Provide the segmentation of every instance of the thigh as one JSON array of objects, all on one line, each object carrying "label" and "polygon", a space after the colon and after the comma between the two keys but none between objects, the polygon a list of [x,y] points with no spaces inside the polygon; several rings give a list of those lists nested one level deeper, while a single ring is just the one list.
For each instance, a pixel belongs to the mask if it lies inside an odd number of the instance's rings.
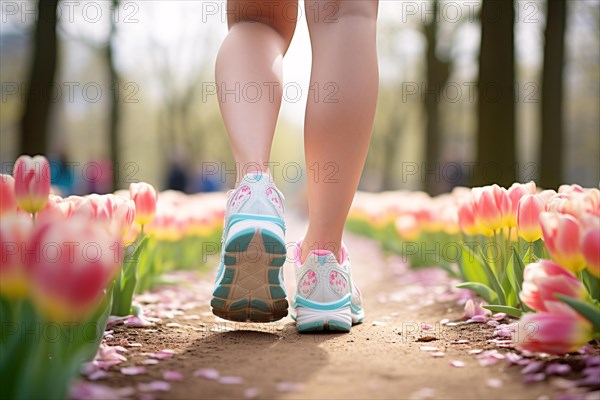
[{"label": "thigh", "polygon": [[227,0],[227,17],[229,28],[239,22],[259,22],[269,26],[279,33],[282,37],[289,44],[293,36],[298,16],[298,0]]}]

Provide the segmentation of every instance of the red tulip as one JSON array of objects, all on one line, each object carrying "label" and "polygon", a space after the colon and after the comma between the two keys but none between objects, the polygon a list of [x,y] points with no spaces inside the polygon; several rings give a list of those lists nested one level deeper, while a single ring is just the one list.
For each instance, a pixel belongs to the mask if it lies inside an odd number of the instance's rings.
[{"label": "red tulip", "polygon": [[157,193],[153,186],[144,182],[139,183],[132,183],[130,186],[130,194],[131,198],[135,203],[136,211],[135,218],[135,222],[142,226],[147,224],[152,221],[156,212]]},{"label": "red tulip", "polygon": [[580,219],[580,223],[582,228],[580,241],[581,250],[587,265],[588,271],[600,279],[600,218],[592,213],[586,213]]},{"label": "red tulip", "polygon": [[0,225],[0,252],[1,256],[0,269],[0,294],[10,298],[21,298],[26,294],[27,288],[27,276],[25,268],[25,251],[30,250],[27,247],[30,235],[33,228],[33,223],[31,217],[23,213],[18,214],[8,215],[3,215]]},{"label": "red tulip", "polygon": [[37,156],[33,157],[22,155],[15,162],[13,174],[15,181],[15,196],[18,206],[25,211],[33,214],[43,209],[47,202],[50,191],[50,167],[47,159],[42,156]]},{"label": "red tulip", "polygon": [[576,351],[593,339],[593,329],[590,322],[577,314],[576,312],[565,309],[565,312],[551,312],[529,313],[524,314],[518,323],[518,328],[513,337],[513,341],[515,342],[518,349],[553,354],[563,354]]},{"label": "red tulip", "polygon": [[540,221],[545,245],[553,260],[563,267],[564,267],[575,273],[581,270],[585,267],[585,260],[581,252],[580,245],[580,227],[577,220],[573,216],[547,212],[540,213]]},{"label": "red tulip", "polygon": [[4,216],[8,214],[13,214],[17,212],[17,203],[15,197],[15,181],[13,177],[9,175],[0,174],[0,215]]},{"label": "red tulip", "polygon": [[522,197],[518,204],[517,211],[517,224],[519,236],[530,242],[534,242],[542,237],[542,233],[539,218],[540,214],[545,211],[545,205],[544,201],[540,196],[527,194]]},{"label": "red tulip", "polygon": [[81,320],[94,312],[109,283],[114,277],[121,263],[123,254],[121,240],[102,224],[75,216],[69,219],[38,224],[29,243],[29,248],[35,249],[35,253],[27,259],[32,289],[31,292],[32,298],[38,309],[55,321],[68,321]]},{"label": "red tulip", "polygon": [[540,262],[527,265],[524,272],[524,279],[521,291],[519,295],[522,301],[529,307],[538,311],[548,311],[555,310],[563,306],[568,307],[558,300],[555,295],[560,294],[583,300],[587,299],[587,292],[579,279],[569,271],[553,262],[548,260],[541,260]]}]

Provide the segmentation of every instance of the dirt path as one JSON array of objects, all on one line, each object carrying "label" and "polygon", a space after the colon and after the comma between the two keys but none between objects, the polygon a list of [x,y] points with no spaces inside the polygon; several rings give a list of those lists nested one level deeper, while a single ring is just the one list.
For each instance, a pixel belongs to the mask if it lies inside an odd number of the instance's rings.
[{"label": "dirt path", "polygon": [[[295,399],[348,398],[416,399],[433,398],[464,399],[527,399],[552,398],[561,381],[524,384],[518,366],[507,367],[504,359],[494,365],[483,367],[469,350],[502,349],[486,341],[494,338],[494,328],[485,324],[440,325],[442,319],[461,320],[463,307],[457,304],[457,294],[449,291],[450,283],[445,274],[437,270],[409,271],[397,257],[385,260],[376,243],[364,238],[346,235],[357,280],[364,294],[366,321],[347,334],[323,334],[299,335],[290,317],[273,324],[237,324],[215,319],[208,306],[214,271],[207,272],[201,280],[193,281],[177,290],[164,289],[137,299],[163,321],[155,326],[144,328],[134,328],[117,325],[106,343],[127,347],[127,361],[111,368],[107,377],[97,382],[114,387],[135,387],[134,399],[154,396],[158,398],[272,398]],[[184,380],[170,382],[170,391],[145,394],[139,392],[139,383],[163,379],[163,373],[169,370],[181,372]],[[118,371],[123,367],[142,364],[153,353],[163,349],[175,350],[173,357],[161,360],[155,365],[146,365],[144,374],[126,377]],[[198,369],[214,369],[221,375],[220,380],[194,376]],[[286,265],[286,280],[289,293],[293,293],[291,265]],[[300,224],[293,224],[289,239],[299,232]],[[450,361],[463,361],[464,367],[451,366]],[[438,351],[424,351],[421,346],[435,346]],[[421,337],[436,338],[428,342],[416,341]],[[421,323],[430,324],[432,329],[421,330]],[[209,375],[215,371],[203,370],[199,375]],[[176,276],[195,276],[185,272]]]}]

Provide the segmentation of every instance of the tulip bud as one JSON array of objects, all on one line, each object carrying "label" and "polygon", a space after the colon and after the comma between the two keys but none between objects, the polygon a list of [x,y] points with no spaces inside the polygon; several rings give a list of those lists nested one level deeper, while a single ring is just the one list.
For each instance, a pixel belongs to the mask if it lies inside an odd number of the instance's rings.
[{"label": "tulip bud", "polygon": [[573,216],[547,212],[540,213],[540,220],[544,242],[547,250],[555,262],[575,273],[581,270],[585,267],[585,260],[581,252],[580,245],[580,227],[577,220]]},{"label": "tulip bud", "polygon": [[589,341],[593,339],[593,329],[590,322],[571,310],[566,310],[563,312],[551,312],[529,313],[524,314],[518,323],[518,328],[513,337],[513,341],[518,349],[551,354],[562,354],[577,351]]},{"label": "tulip bud", "polygon": [[15,181],[13,177],[9,175],[0,174],[0,215],[5,216],[3,215],[13,214],[17,212],[17,205],[15,197]]},{"label": "tulip bud", "polygon": [[524,195],[518,203],[517,212],[517,224],[519,235],[524,239],[530,242],[534,242],[542,237],[542,233],[539,218],[540,214],[545,211],[545,205],[544,201],[540,196],[534,195]]},{"label": "tulip bud", "polygon": [[33,214],[43,209],[47,202],[50,191],[50,168],[48,160],[42,156],[37,156],[33,157],[22,155],[15,162],[13,174],[15,181],[15,196],[17,203],[22,210]]},{"label": "tulip bud", "polygon": [[510,200],[511,206],[509,214],[507,219],[509,227],[513,227],[517,226],[517,219],[518,205],[521,198],[526,195],[532,195],[536,193],[536,186],[534,182],[530,182],[526,184],[514,183],[508,190],[508,195]]},{"label": "tulip bud", "polygon": [[136,212],[135,213],[135,222],[142,226],[147,224],[152,221],[156,212],[157,194],[154,187],[144,182],[139,183],[132,183],[130,186],[130,194],[131,198],[135,203]]},{"label": "tulip bud", "polygon": [[538,311],[548,311],[559,308],[564,304],[555,297],[556,293],[583,300],[587,300],[587,292],[579,279],[569,271],[549,260],[541,260],[540,262],[527,265],[524,271],[524,278],[521,291],[519,295],[521,300],[529,307]]}]

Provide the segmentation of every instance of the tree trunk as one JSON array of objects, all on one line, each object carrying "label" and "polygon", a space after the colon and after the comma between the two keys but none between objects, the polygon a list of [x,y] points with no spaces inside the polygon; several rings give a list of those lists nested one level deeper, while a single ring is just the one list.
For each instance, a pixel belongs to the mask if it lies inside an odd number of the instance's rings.
[{"label": "tree trunk", "polygon": [[[426,79],[426,88],[425,105],[427,117],[426,122],[426,149],[425,168],[429,171],[435,171],[440,169],[435,166],[440,163],[439,101],[441,93],[449,77],[449,63],[441,61],[436,55],[437,33],[437,21],[439,6],[439,0],[433,0],[433,17],[431,22],[425,26],[425,34],[427,42],[426,57],[427,66]],[[424,175],[425,181],[425,189],[429,194],[434,195],[439,194],[441,190],[440,179],[440,174],[428,173]]]},{"label": "tree trunk", "polygon": [[541,158],[540,185],[545,188],[557,188],[562,183],[563,145],[563,112],[562,108],[563,96],[564,39],[566,20],[566,0],[548,0],[545,37],[543,74],[542,79],[541,136]]},{"label": "tree trunk", "polygon": [[109,127],[109,143],[110,159],[113,170],[112,177],[112,191],[116,190],[120,188],[120,182],[122,167],[120,164],[120,154],[119,135],[118,130],[119,126],[120,114],[119,104],[120,100],[120,83],[118,73],[116,69],[114,58],[114,45],[116,30],[116,26],[114,20],[114,14],[119,6],[119,0],[112,0],[112,8],[110,22],[110,32],[106,49],[106,54],[109,73],[110,85],[112,97],[110,106]]},{"label": "tree trunk", "polygon": [[27,96],[24,111],[21,119],[20,154],[46,154],[48,145],[48,124],[51,105],[50,101],[52,94],[57,61],[57,37],[56,33],[58,0],[38,0],[38,16],[35,30],[33,55],[27,91]]},{"label": "tree trunk", "polygon": [[514,57],[514,24],[515,14],[513,0],[484,0],[481,12],[481,41],[479,71],[478,98],[478,133],[477,164],[474,170],[474,185],[484,185],[494,183],[507,187],[515,180],[516,155],[515,136],[515,91],[514,86],[515,80]]}]

